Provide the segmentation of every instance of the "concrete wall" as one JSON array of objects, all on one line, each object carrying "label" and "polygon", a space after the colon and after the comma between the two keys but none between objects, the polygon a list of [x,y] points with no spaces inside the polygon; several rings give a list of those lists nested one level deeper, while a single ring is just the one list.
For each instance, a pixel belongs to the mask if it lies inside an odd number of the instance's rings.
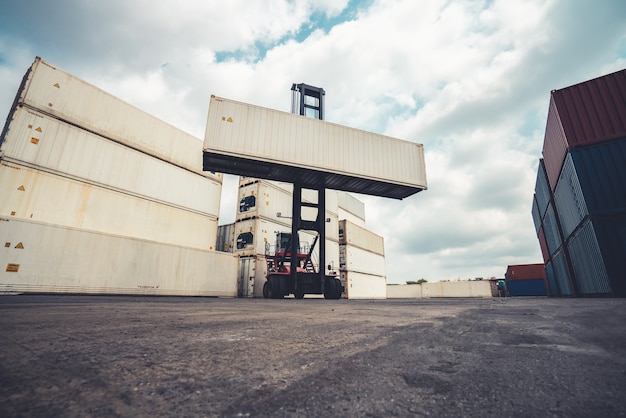
[{"label": "concrete wall", "polygon": [[445,297],[482,297],[487,298],[492,296],[491,286],[489,281],[460,281],[456,282],[438,282],[408,285],[387,285],[387,298],[422,298]]}]

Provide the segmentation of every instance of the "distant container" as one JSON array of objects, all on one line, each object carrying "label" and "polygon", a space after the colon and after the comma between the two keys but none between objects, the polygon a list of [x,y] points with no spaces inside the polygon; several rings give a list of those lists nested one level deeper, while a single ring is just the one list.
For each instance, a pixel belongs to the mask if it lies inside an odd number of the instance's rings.
[{"label": "distant container", "polygon": [[192,172],[221,181],[221,175],[202,170],[202,141],[139,109],[37,57],[29,70],[26,74],[17,94],[15,105],[34,109],[122,144],[179,166]]},{"label": "distant container", "polygon": [[626,137],[626,102],[624,98],[626,90],[626,69],[558,90],[552,90],[543,150],[546,169],[552,190],[556,188],[559,175],[568,150],[579,147],[620,138]]},{"label": "distant container", "polygon": [[60,121],[42,113],[19,106],[10,117],[10,122],[0,148],[1,158],[6,161],[13,162],[81,181],[134,195],[141,198],[182,208],[215,217],[218,217],[221,194],[221,178],[215,176],[205,177],[98,135]]},{"label": "distant container", "polygon": [[505,273],[505,277],[506,281],[527,280],[540,279],[542,280],[546,278],[544,264],[526,264],[522,265],[509,265]]},{"label": "distant container", "polygon": [[340,275],[342,282],[345,283],[346,295],[348,299],[387,299],[387,289],[386,278],[387,277],[360,273],[352,271],[342,271]]},{"label": "distant container", "polygon": [[547,296],[547,291],[544,279],[528,279],[526,280],[519,280],[507,281],[507,284],[506,284],[508,295],[513,297],[518,296]]},{"label": "distant container", "polygon": [[86,231],[17,219],[4,219],[0,224],[0,234],[4,243],[0,252],[0,292],[70,293],[202,296],[235,297],[237,292],[237,258],[229,254],[165,244]]},{"label": "distant container", "polygon": [[364,203],[352,195],[346,192],[338,191],[338,205],[339,209],[348,215],[343,217],[338,218],[341,220],[345,219],[361,227],[365,227],[365,208]]},{"label": "distant container", "polygon": [[108,234],[135,238],[163,243],[207,250],[214,250],[217,227],[217,218],[139,198],[126,194],[18,165],[0,162],[0,177],[2,184],[0,191],[0,216],[8,218],[19,218],[71,228],[81,229]]},{"label": "distant container", "polygon": [[323,121],[212,96],[210,102],[204,146],[204,169],[286,182],[291,182],[297,178],[303,187],[319,187],[402,199],[427,188],[423,148],[421,144],[388,137]]},{"label": "distant container", "polygon": [[352,223],[346,220],[341,220],[339,223],[339,243],[342,244],[357,247],[376,254],[384,256],[384,238],[366,229]]},{"label": "distant container", "polygon": [[339,269],[343,271],[347,271],[379,276],[384,276],[386,275],[384,255],[378,254],[350,245],[339,245]]}]

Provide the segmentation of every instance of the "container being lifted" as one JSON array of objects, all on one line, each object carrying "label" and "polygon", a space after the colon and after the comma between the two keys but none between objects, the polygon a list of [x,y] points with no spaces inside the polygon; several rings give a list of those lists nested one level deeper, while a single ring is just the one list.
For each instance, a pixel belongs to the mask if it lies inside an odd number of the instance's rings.
[{"label": "container being lifted", "polygon": [[[264,287],[264,297],[280,298],[291,293],[299,299],[306,293],[322,294],[328,299],[339,299],[343,290],[339,278],[332,274],[327,276],[325,266],[326,188],[391,198],[402,199],[427,188],[423,145],[323,121],[324,89],[302,84],[293,84],[292,114],[217,97],[211,95],[203,152],[203,170],[293,183],[292,226],[290,237],[297,237],[299,230],[317,231],[319,269],[310,268],[311,253],[304,254],[299,251],[297,239],[291,239],[286,247],[273,257],[276,265],[268,268],[268,282]],[[317,202],[303,202],[302,189],[317,191]],[[303,206],[309,213],[311,208],[317,211],[316,219],[303,219]]]}]

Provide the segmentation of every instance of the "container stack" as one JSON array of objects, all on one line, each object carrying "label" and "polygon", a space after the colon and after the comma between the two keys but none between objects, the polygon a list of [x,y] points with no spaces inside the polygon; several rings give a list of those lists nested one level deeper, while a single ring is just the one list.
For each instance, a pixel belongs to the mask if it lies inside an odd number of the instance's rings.
[{"label": "container stack", "polygon": [[526,264],[524,265],[509,265],[505,274],[506,289],[508,296],[547,296],[546,277],[544,264]]},{"label": "container stack", "polygon": [[0,291],[42,292],[234,296],[236,289],[236,258],[215,252],[217,225],[221,192],[222,175],[202,171],[202,141],[37,58],[24,77],[0,138],[0,233],[5,244],[1,253]]},{"label": "container stack", "polygon": [[[233,253],[240,257],[239,297],[262,297],[262,291],[266,273],[266,254],[273,253],[276,249],[277,233],[291,233],[293,184],[246,177],[240,177],[239,188],[239,200],[234,228]],[[325,193],[326,205],[326,234],[325,253],[326,265],[327,273],[339,267],[338,214],[338,191],[327,189]],[[315,237],[315,232],[299,231],[299,240],[301,251],[307,253]],[[303,189],[303,202],[317,203],[317,192]],[[317,215],[317,210],[313,208],[303,208],[303,217],[308,220],[314,220]],[[319,268],[318,261],[314,257],[313,262]],[[312,254],[316,255],[317,248]]]},{"label": "container stack", "polygon": [[532,214],[544,260],[550,295],[556,296],[626,296],[626,185],[626,69],[618,72],[552,92],[543,149],[543,160],[540,160],[533,202]]},{"label": "container stack", "polygon": [[340,276],[348,299],[385,299],[387,294],[384,249],[384,238],[366,229],[347,220],[340,220],[339,225]]}]

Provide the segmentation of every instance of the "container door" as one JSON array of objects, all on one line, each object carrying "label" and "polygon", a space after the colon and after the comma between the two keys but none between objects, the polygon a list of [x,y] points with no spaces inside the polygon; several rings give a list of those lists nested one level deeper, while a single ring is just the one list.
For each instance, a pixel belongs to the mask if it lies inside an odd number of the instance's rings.
[{"label": "container door", "polygon": [[255,256],[250,256],[248,257],[240,257],[239,262],[239,269],[237,293],[237,297],[242,298],[250,298],[254,297],[255,264]]}]

